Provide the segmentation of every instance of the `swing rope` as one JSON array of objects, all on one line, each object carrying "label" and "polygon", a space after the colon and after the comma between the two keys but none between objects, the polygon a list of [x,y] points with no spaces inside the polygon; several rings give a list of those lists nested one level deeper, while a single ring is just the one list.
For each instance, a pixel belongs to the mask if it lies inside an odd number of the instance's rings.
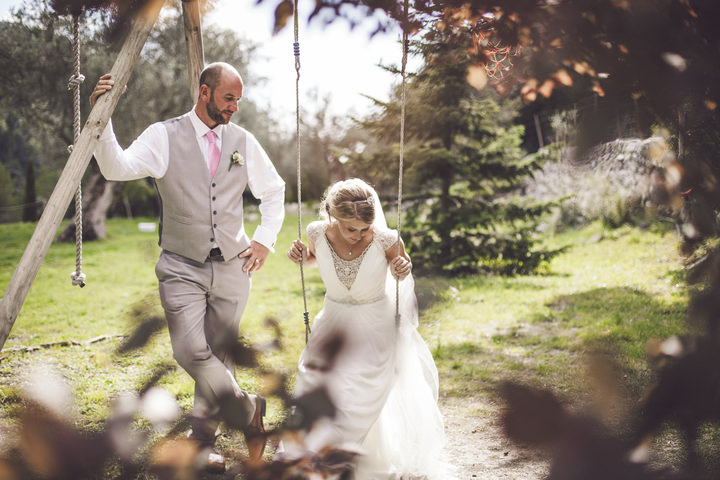
[{"label": "swing rope", "polygon": [[[296,162],[297,168],[297,200],[298,210],[297,214],[298,220],[298,239],[302,240],[302,222],[301,215],[302,207],[301,186],[302,188],[301,173],[300,126],[300,91],[299,87],[300,77],[300,58],[299,35],[299,28],[298,1],[294,0],[294,40],[293,47],[295,59],[296,79],[296,144],[297,158]],[[303,264],[303,255],[301,255],[299,266],[301,279],[304,309],[305,341],[307,343],[311,332],[309,320]]]},{"label": "swing rope", "polygon": [[[405,123],[406,91],[406,72],[408,49],[409,0],[404,0],[404,11],[405,25],[403,25],[402,42],[401,92],[400,143],[399,150],[397,216],[397,256],[401,255],[401,243],[402,188],[403,180]],[[294,0],[294,41],[293,46],[295,59],[296,79],[296,142],[297,160],[296,160],[298,219],[298,239],[302,240],[302,201],[301,190],[302,186],[301,175],[300,126],[300,103],[299,99],[300,93],[299,85],[300,77],[300,64],[298,0]],[[305,332],[305,340],[307,344],[311,331],[309,321],[303,263],[302,255],[299,263],[303,297]],[[399,289],[400,279],[396,280],[396,323],[398,326],[400,321],[399,300]]]},{"label": "swing rope", "polygon": [[[80,111],[80,86],[84,81],[85,77],[80,72],[80,57],[79,14],[73,14],[73,41],[74,63],[74,72],[68,82],[68,89],[73,90],[74,100],[74,117],[73,121],[74,137],[74,143],[68,147],[69,152],[72,152],[74,144],[78,143],[81,128],[80,124],[81,120]],[[72,284],[77,286],[84,287],[86,275],[82,271],[82,187],[79,183],[75,198],[75,214],[76,260],[76,270],[71,273]]]},{"label": "swing rope", "polygon": [[[398,166],[398,187],[397,210],[397,256],[401,255],[401,227],[403,174],[404,162],[405,121],[406,97],[406,69],[408,52],[409,4],[409,0],[404,0],[404,19],[405,23],[402,27],[402,53],[401,76],[401,102],[400,125],[399,155]],[[398,277],[396,280],[396,325],[399,325],[400,321],[399,291],[400,281]]]}]

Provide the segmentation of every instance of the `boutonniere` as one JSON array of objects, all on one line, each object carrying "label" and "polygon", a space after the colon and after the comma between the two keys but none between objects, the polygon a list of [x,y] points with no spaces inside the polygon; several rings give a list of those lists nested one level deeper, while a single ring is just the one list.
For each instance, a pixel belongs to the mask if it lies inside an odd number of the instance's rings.
[{"label": "boutonniere", "polygon": [[243,166],[245,162],[245,161],[242,155],[240,155],[238,151],[234,151],[231,156],[230,160],[230,164],[228,170],[230,170],[231,169],[233,165]]}]

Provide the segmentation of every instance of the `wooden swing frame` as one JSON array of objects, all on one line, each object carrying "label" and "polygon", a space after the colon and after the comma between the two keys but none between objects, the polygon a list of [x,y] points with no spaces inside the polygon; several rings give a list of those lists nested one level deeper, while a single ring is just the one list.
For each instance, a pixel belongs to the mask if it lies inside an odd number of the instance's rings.
[{"label": "wooden swing frame", "polygon": [[[35,278],[93,155],[97,143],[118,103],[123,90],[118,87],[99,97],[88,117],[56,185],[50,197],[3,296],[0,300],[0,352],[5,344]],[[148,37],[166,0],[149,0],[136,14],[121,50],[110,72],[117,85],[126,85]],[[187,49],[191,96],[194,102],[199,91],[199,78],[204,66],[204,57],[199,0],[182,0],[182,6]]]},{"label": "wooden swing frame", "polygon": [[[75,143],[67,162],[5,292],[0,301],[0,350],[1,352],[47,252],[88,166],[98,141],[118,103],[123,89],[113,89],[99,97]],[[117,85],[125,85],[129,79],[149,34],[153,27],[166,0],[149,0],[143,8],[137,13],[119,54],[110,72]],[[188,61],[191,100],[195,101],[199,93],[199,78],[204,66],[204,55],[199,0],[181,0]],[[401,211],[405,105],[405,91],[408,36],[407,25],[403,25],[402,101],[398,190],[398,249],[399,253]],[[297,0],[294,4],[295,64],[297,73],[296,90],[296,103],[298,151],[298,200],[300,200],[299,115],[299,85],[300,73]],[[301,274],[305,307],[304,316],[306,343],[310,332],[304,281],[301,263]],[[302,237],[302,225],[299,205],[298,218],[298,237]],[[398,291],[396,286],[396,322],[399,318],[398,305]],[[404,0],[404,15],[408,19],[408,0]]]}]

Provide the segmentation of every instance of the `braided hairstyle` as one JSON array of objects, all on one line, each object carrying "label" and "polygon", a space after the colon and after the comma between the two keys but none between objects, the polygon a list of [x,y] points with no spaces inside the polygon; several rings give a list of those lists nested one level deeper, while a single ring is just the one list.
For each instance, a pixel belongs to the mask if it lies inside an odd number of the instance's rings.
[{"label": "braided hairstyle", "polygon": [[374,189],[364,181],[356,178],[352,178],[347,180],[337,182],[328,188],[321,202],[320,213],[323,218],[328,219],[331,217],[342,220],[358,220],[368,224],[372,224],[375,218],[375,202]]}]

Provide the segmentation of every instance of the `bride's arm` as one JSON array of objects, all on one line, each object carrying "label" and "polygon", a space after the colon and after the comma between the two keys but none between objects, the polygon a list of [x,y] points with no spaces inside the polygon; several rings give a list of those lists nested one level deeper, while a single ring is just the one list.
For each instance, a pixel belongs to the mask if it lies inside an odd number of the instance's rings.
[{"label": "bride's arm", "polygon": [[385,250],[386,259],[387,259],[389,267],[393,276],[402,280],[408,275],[409,275],[412,269],[412,264],[410,259],[404,248],[404,243],[400,239],[400,253],[398,256],[398,242],[395,242],[392,246]]},{"label": "bride's arm", "polygon": [[316,266],[315,248],[313,242],[308,238],[308,247],[306,247],[300,239],[295,239],[288,252],[288,256],[295,264],[300,264],[300,259],[302,258],[304,267],[305,266],[311,267]]}]

